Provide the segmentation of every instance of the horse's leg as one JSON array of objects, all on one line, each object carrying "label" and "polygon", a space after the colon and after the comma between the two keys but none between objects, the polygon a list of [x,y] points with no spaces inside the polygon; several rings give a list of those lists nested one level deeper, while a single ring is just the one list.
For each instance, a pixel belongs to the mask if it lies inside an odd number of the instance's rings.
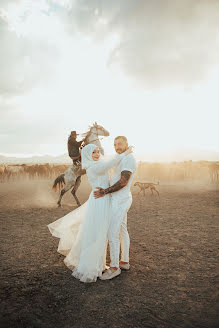
[{"label": "horse's leg", "polygon": [[76,201],[76,202],[79,208],[80,205],[81,207],[81,205],[76,195],[76,192],[81,182],[81,176],[77,177],[75,184],[71,192]]},{"label": "horse's leg", "polygon": [[67,169],[64,173],[64,181],[60,181],[65,183],[65,186],[61,191],[59,199],[57,203],[59,208],[60,206],[61,208],[61,201],[64,194],[74,186],[76,181],[76,177],[73,171],[72,165],[71,167],[67,168]]},{"label": "horse's leg", "polygon": [[63,188],[61,191],[59,199],[57,203],[59,208],[60,206],[61,208],[61,202],[62,198],[67,191],[73,186],[71,184],[71,186]]},{"label": "horse's leg", "polygon": [[157,189],[154,190],[157,192],[157,193],[159,197],[159,193]]},{"label": "horse's leg", "polygon": [[59,208],[60,206],[61,208],[61,200],[64,195],[66,191],[65,188],[61,190],[59,199],[57,203]]}]

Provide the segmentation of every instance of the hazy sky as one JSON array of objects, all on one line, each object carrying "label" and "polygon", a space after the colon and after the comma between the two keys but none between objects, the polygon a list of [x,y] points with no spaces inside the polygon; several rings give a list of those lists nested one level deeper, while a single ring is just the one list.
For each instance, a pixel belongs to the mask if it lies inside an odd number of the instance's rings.
[{"label": "hazy sky", "polygon": [[219,0],[107,0],[103,1],[99,0],[0,0],[0,153],[9,155],[20,154],[61,154],[67,151],[66,144],[68,135],[71,130],[76,130],[80,133],[87,131],[89,125],[96,121],[107,129],[111,135],[103,141],[106,152],[111,153],[113,149],[113,138],[118,135],[126,135],[137,153],[152,152],[163,152],[179,148],[193,148],[219,151],[219,99],[218,95],[219,79]]}]

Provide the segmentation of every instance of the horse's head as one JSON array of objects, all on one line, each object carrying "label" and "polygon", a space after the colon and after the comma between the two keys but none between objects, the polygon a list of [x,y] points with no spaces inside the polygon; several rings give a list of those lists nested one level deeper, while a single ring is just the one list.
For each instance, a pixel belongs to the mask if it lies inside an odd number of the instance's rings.
[{"label": "horse's head", "polygon": [[90,143],[94,144],[98,146],[102,155],[104,155],[104,150],[101,145],[99,138],[99,136],[108,136],[110,135],[109,132],[100,125],[96,124],[98,123],[96,121],[90,128],[90,129],[86,135],[85,142],[86,145]]},{"label": "horse's head", "polygon": [[96,121],[90,129],[90,132],[96,134],[98,136],[108,136],[110,135],[108,131],[102,126],[97,124],[97,123]]}]

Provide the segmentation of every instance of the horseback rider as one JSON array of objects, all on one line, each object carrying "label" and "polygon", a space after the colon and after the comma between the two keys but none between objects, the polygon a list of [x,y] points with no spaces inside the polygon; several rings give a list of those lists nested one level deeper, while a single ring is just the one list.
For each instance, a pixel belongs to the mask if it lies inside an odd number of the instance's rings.
[{"label": "horseback rider", "polygon": [[85,138],[80,141],[78,141],[76,140],[78,135],[76,132],[77,131],[71,131],[71,133],[68,138],[68,152],[69,156],[73,161],[73,165],[79,166],[81,163],[81,157],[80,150],[82,146],[83,141],[84,143]]}]

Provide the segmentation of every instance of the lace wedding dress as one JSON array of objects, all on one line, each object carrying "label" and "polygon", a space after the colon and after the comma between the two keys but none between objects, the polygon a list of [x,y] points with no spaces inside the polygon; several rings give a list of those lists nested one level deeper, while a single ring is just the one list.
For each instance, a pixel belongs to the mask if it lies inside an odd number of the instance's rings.
[{"label": "lace wedding dress", "polygon": [[105,268],[107,239],[107,235],[111,213],[111,200],[110,193],[101,198],[95,199],[93,195],[93,191],[100,186],[106,189],[109,185],[108,170],[119,164],[124,155],[125,154],[115,155],[115,157],[111,160],[106,162],[100,161],[95,163],[87,169],[88,180],[92,187],[91,193],[87,202],[80,207],[74,210],[65,216],[48,225],[49,230],[53,236],[60,238],[58,248],[58,252],[66,256],[64,262],[72,271],[72,275],[83,282],[95,282]]}]

